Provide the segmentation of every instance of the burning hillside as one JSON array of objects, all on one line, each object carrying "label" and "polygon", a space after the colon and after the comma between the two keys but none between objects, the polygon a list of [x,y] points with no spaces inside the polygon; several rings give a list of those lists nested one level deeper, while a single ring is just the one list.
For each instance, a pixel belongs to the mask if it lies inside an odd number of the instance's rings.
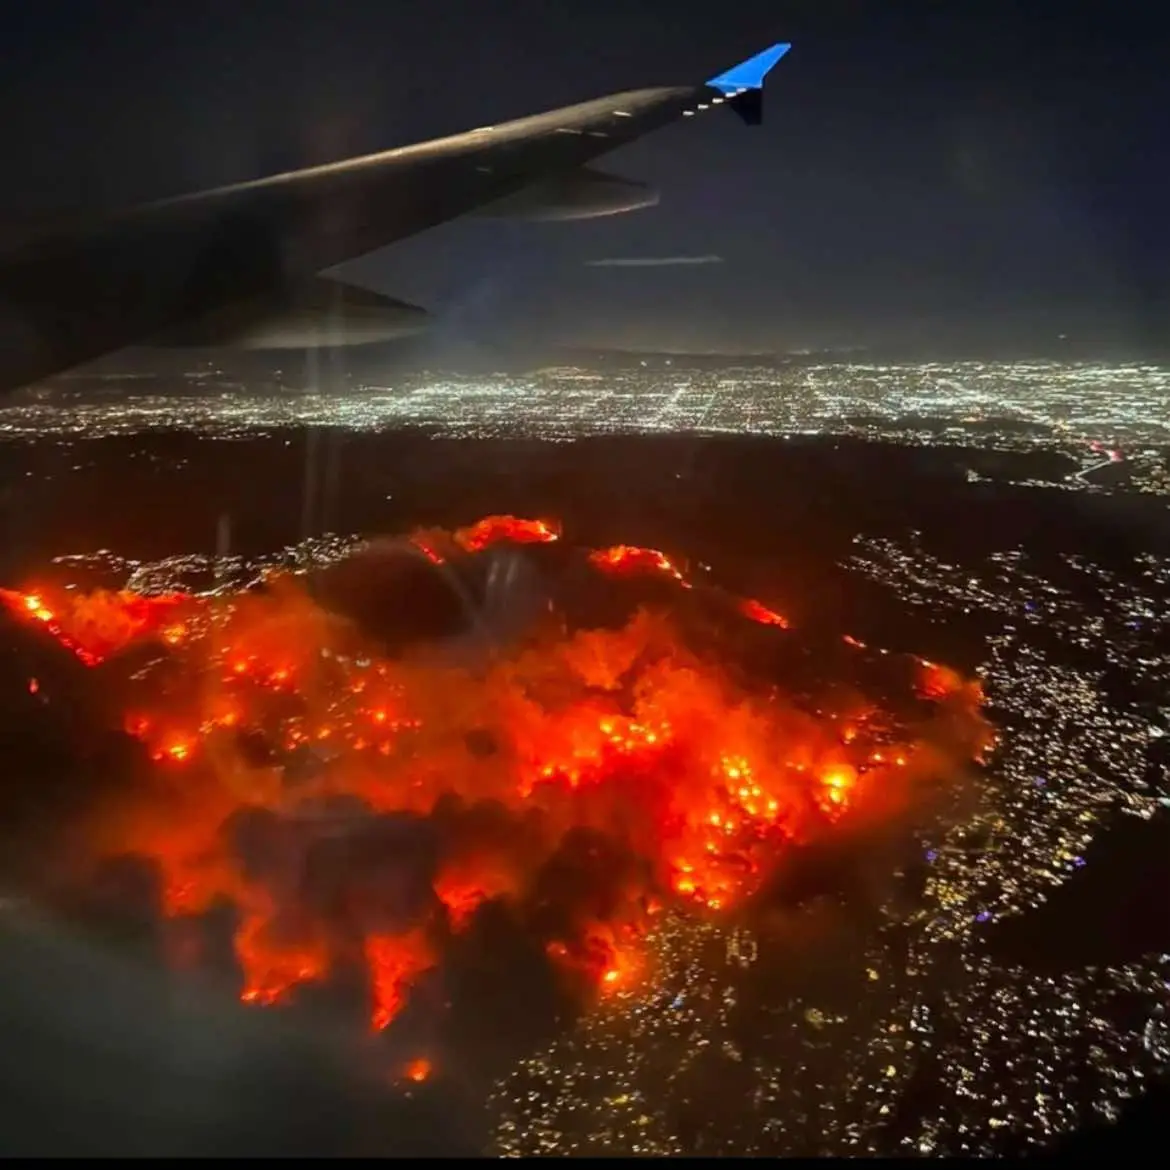
[{"label": "burning hillside", "polygon": [[[786,849],[889,814],[917,793],[944,785],[988,743],[976,684],[921,662],[913,719],[895,718],[869,696],[821,713],[771,686],[754,686],[689,636],[684,606],[703,593],[669,557],[646,549],[571,550],[551,523],[491,517],[457,533],[427,532],[358,552],[331,576],[272,575],[257,589],[226,595],[148,597],[32,587],[0,594],[14,615],[41,628],[119,690],[126,730],[152,760],[149,780],[105,804],[83,833],[94,861],[130,854],[151,861],[176,962],[212,963],[207,921],[226,904],[234,915],[234,952],[244,1001],[265,1006],[290,1001],[307,988],[355,979],[366,988],[372,1029],[390,1025],[423,977],[442,972],[446,957],[489,903],[504,909],[573,995],[602,996],[654,975],[639,944],[658,913],[733,914],[761,890]],[[515,559],[528,546],[554,546],[591,580],[662,582],[653,604],[631,593],[621,624],[583,626]],[[791,638],[783,616],[757,600],[719,597],[728,621],[749,625],[762,638]],[[134,670],[117,669],[132,649]]]}]

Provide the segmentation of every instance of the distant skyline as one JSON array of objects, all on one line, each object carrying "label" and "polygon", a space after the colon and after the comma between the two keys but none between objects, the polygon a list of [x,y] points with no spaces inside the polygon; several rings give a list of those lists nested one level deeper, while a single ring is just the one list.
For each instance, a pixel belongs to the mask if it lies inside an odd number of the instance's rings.
[{"label": "distant skyline", "polygon": [[[344,275],[435,311],[435,348],[489,338],[673,349],[781,350],[847,345],[1010,344],[1064,334],[1144,347],[1165,334],[1170,298],[1170,170],[1161,141],[1170,88],[1153,12],[1129,3],[1059,10],[1006,3],[740,3],[730,10],[708,2],[499,0],[489,5],[457,0],[430,10],[411,4],[253,0],[246,6],[45,0],[7,32],[0,104],[8,154],[24,163],[0,196],[5,217],[153,197],[393,146],[631,87],[698,80],[776,38],[795,46],[770,79],[763,128],[696,120],[668,128],[602,160],[607,170],[651,183],[663,196],[655,208],[589,223],[550,224],[471,220],[449,224],[345,267]],[[720,256],[720,264],[606,265],[606,259]]]}]

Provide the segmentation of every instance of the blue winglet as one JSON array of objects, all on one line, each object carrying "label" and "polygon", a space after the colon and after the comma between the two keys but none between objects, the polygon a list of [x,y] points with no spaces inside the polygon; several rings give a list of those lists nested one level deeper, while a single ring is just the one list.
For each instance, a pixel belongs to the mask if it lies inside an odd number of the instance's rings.
[{"label": "blue winglet", "polygon": [[765,78],[770,71],[791,48],[791,43],[778,43],[742,62],[707,82],[707,85],[720,91],[727,96],[748,90],[761,90]]}]

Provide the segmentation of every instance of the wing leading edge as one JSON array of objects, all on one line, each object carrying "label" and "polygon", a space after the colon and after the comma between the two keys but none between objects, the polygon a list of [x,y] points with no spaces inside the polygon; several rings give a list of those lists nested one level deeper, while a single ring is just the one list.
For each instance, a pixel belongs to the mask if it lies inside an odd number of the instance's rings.
[{"label": "wing leading edge", "polygon": [[100,221],[47,235],[0,255],[0,390],[13,389],[208,316],[236,303],[282,302],[292,287],[334,266],[511,195],[546,177],[567,173],[674,120],[727,104],[749,123],[759,122],[763,79],[791,47],[778,43],[698,86],[644,88],[397,149],[145,205]]}]

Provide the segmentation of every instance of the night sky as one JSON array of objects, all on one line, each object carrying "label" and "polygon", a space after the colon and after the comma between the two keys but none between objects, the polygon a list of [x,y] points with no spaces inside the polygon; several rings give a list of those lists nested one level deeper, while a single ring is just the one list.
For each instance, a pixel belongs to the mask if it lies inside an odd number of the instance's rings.
[{"label": "night sky", "polygon": [[[607,220],[554,226],[477,220],[448,224],[347,268],[354,279],[436,310],[441,337],[491,335],[645,347],[766,349],[978,338],[984,344],[1066,334],[1139,344],[1162,332],[1170,299],[1170,181],[1165,139],[1170,86],[1157,5],[953,0],[847,3],[842,0],[454,0],[431,4],[398,0],[172,0],[161,2],[38,0],[5,28],[0,55],[0,121],[9,159],[0,204],[11,232],[25,215],[160,196],[394,146],[629,88],[701,81],[778,38],[795,46],[769,79],[765,126],[752,131],[730,116],[688,120],[597,161],[599,166],[658,186],[659,208]],[[655,270],[585,266],[600,257],[718,254],[724,263]]]}]

